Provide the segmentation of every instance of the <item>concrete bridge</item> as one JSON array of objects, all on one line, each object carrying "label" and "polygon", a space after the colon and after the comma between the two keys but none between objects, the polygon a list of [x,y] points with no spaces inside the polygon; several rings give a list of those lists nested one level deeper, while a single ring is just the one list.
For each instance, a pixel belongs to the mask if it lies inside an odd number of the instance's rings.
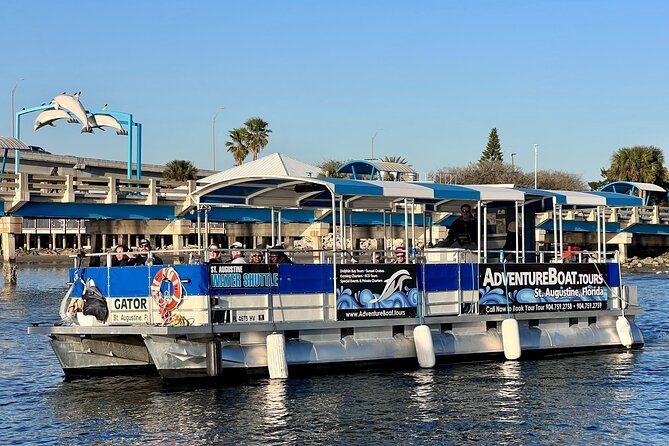
[{"label": "concrete bridge", "polygon": [[[27,249],[38,247],[65,248],[88,248],[94,251],[102,251],[120,243],[134,246],[140,238],[150,238],[154,247],[179,249],[196,240],[197,228],[194,217],[188,212],[195,206],[191,194],[202,181],[176,182],[155,178],[129,180],[115,175],[100,176],[82,175],[46,175],[39,173],[20,172],[0,174],[0,197],[4,204],[4,212],[0,220],[0,232],[5,269],[10,268],[15,259],[17,247]],[[637,208],[615,208],[607,210],[607,243],[625,257],[630,247],[665,247],[669,238],[669,207],[645,206]],[[218,214],[211,212],[208,231],[211,241],[241,240],[250,248],[269,245],[274,232],[269,211],[232,209],[217,209]],[[329,232],[329,224],[314,214],[284,211],[282,239],[290,246],[295,239],[308,238],[319,243]],[[564,210],[564,242],[578,244],[596,244],[596,214],[594,210]],[[352,239],[383,241],[386,236],[378,223],[372,219],[355,227]],[[537,215],[537,242],[552,243],[552,214]],[[449,214],[435,215],[434,238],[439,239],[445,236]],[[394,235],[403,239],[403,228],[397,227]]]}]

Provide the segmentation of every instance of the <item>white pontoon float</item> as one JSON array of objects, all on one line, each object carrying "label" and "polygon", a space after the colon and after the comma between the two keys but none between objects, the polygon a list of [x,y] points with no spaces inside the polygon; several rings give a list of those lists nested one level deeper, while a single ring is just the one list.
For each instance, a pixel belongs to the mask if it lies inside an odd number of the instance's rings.
[{"label": "white pontoon float", "polygon": [[[297,261],[275,264],[173,264],[126,267],[85,267],[87,259],[77,258],[70,275],[72,285],[63,303],[62,322],[32,326],[28,332],[47,335],[66,375],[123,372],[136,367],[155,371],[165,378],[218,377],[237,372],[269,372],[271,377],[287,377],[291,368],[329,365],[350,366],[366,362],[411,363],[430,368],[438,361],[494,356],[516,359],[528,355],[603,348],[630,348],[643,346],[643,338],[634,321],[641,312],[634,287],[623,285],[616,253],[606,251],[605,209],[610,206],[640,206],[639,198],[615,193],[526,190],[489,186],[459,186],[435,184],[246,174],[228,176],[199,188],[193,196],[197,217],[206,220],[213,207],[271,208],[273,245],[281,240],[281,211],[287,209],[314,209],[321,224],[330,224],[329,248],[287,253]],[[396,223],[383,228],[386,261],[400,244],[407,252],[407,263],[372,263],[373,252],[357,250],[352,235],[356,217],[366,212],[379,212]],[[563,257],[562,216],[565,209],[597,209],[597,248],[574,257]],[[467,247],[432,248],[434,222],[458,211],[464,202],[470,205],[477,221],[477,240],[469,240]],[[535,239],[535,215],[541,211],[553,216],[553,242],[547,251],[539,249]],[[105,322],[79,311],[88,304],[77,300],[83,295],[106,303],[109,314]],[[205,256],[208,234],[202,233],[199,253]],[[110,266],[111,253],[97,255]],[[404,230],[397,231],[397,218],[401,218]]]}]

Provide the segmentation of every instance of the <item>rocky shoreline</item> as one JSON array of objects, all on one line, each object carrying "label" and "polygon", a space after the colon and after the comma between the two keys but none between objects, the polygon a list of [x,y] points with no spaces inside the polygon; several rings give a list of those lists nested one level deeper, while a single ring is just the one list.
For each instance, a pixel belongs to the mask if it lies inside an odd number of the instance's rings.
[{"label": "rocky shoreline", "polygon": [[634,272],[639,273],[669,274],[669,253],[665,253],[655,257],[639,257],[635,256],[628,259],[622,265],[622,271],[626,273]]}]

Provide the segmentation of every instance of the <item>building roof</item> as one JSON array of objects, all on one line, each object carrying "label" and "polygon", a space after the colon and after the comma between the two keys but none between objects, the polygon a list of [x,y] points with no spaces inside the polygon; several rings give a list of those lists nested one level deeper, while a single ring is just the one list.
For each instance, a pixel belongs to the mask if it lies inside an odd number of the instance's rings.
[{"label": "building roof", "polygon": [[320,171],[320,168],[303,162],[290,157],[284,154],[274,153],[250,162],[222,171],[199,180],[199,182],[205,184],[214,183],[233,178],[241,178],[255,176],[277,176],[300,177],[316,177]]},{"label": "building roof", "polygon": [[353,175],[353,179],[357,179],[357,175],[367,175],[373,177],[381,172],[416,174],[415,170],[410,165],[401,163],[389,162],[373,159],[371,160],[350,160],[340,166],[336,173],[350,174]]},{"label": "building roof", "polygon": [[17,139],[12,137],[4,136],[0,136],[0,149],[13,149],[26,150],[30,150],[29,146]]},{"label": "building roof", "polygon": [[649,183],[626,181],[617,181],[615,182],[609,183],[604,186],[599,190],[604,191],[622,193],[628,193],[635,188],[642,191],[659,192],[666,192],[665,189],[655,184]]}]

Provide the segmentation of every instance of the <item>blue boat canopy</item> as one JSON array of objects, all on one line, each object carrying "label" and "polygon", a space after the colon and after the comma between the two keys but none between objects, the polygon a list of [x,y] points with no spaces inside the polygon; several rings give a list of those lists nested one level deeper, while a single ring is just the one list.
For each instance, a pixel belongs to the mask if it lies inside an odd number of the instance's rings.
[{"label": "blue boat canopy", "polygon": [[514,188],[510,185],[450,185],[416,181],[380,181],[313,177],[313,173],[317,168],[278,154],[274,154],[212,176],[191,195],[196,203],[235,206],[273,207],[286,209],[295,208],[331,208],[340,197],[348,209],[389,210],[405,199],[421,204],[425,204],[437,211],[451,209],[465,203],[474,204],[479,201],[509,205],[513,203],[554,197],[558,204],[578,207],[615,206],[637,206],[642,204],[641,199],[633,196],[609,192],[584,192],[523,189]]}]

